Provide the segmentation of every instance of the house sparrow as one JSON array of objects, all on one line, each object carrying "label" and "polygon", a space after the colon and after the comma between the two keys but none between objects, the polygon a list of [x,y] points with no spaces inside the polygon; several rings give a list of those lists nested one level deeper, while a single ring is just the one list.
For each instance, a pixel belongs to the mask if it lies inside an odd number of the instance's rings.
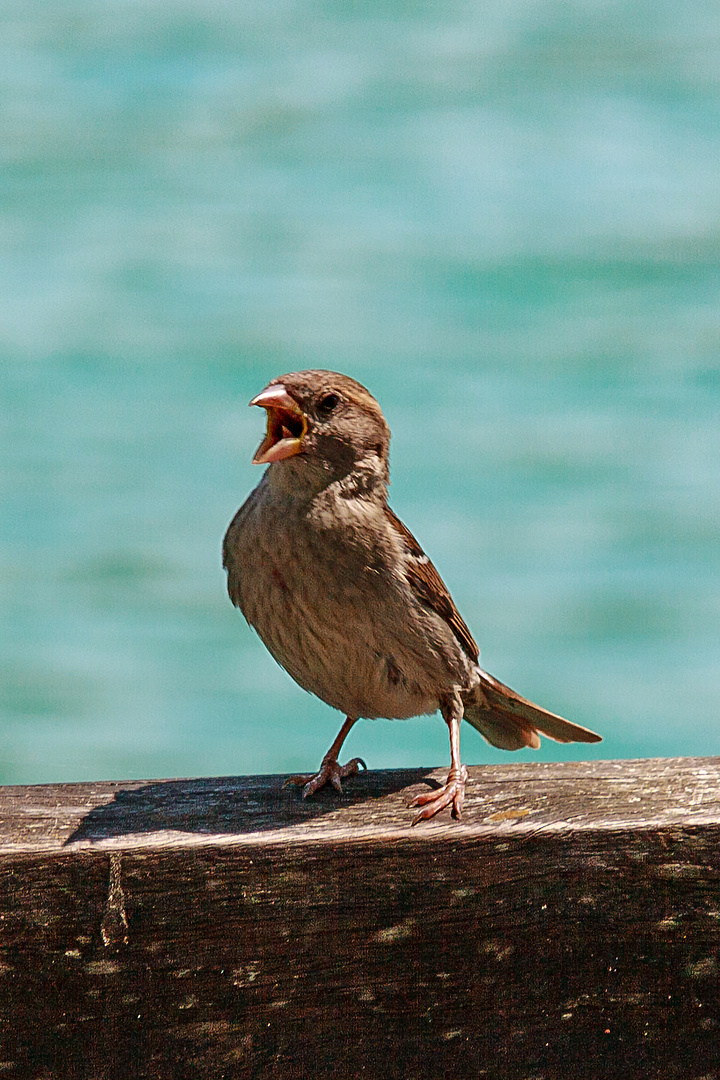
[{"label": "house sparrow", "polygon": [[460,758],[460,722],[465,719],[493,745],[508,750],[540,746],[540,733],[560,742],[599,742],[601,737],[529,702],[480,668],[478,647],[429,557],[387,504],[390,431],[378,404],[365,387],[345,375],[323,370],[307,370],[277,377],[249,403],[267,410],[267,432],[252,461],[270,465],[228,528],[223,545],[223,565],[227,571],[229,596],[281,666],[305,689],[345,714],[346,720],[316,774],[290,777],[287,783],[302,785],[307,797],[329,782],[341,791],[341,779],[356,773],[365,763],[358,757],[341,766],[337,757],[348,733],[358,718],[405,718],[440,711],[449,728],[451,768],[441,789],[416,797],[409,806],[422,807],[413,823],[430,818],[450,805],[453,818],[461,817],[467,771]]}]

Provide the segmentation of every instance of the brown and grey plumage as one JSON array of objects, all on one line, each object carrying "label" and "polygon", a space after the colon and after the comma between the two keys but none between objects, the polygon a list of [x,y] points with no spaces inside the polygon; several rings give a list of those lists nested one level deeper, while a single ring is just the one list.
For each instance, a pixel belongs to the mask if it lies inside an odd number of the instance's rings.
[{"label": "brown and grey plumage", "polygon": [[560,742],[598,742],[601,737],[524,699],[480,668],[478,647],[432,562],[387,504],[390,431],[376,400],[363,386],[345,375],[312,369],[278,377],[250,403],[267,409],[267,433],[253,460],[269,466],[227,530],[223,548],[229,595],[275,658],[301,686],[347,716],[342,728],[315,775],[290,778],[309,795],[328,782],[339,788],[341,779],[358,771],[360,758],[340,767],[337,756],[348,732],[358,718],[405,718],[440,710],[450,730],[451,766],[446,783],[439,791],[417,797],[412,805],[424,807],[414,821],[429,818],[448,805],[460,817],[467,771],[460,761],[459,728],[463,717],[494,746],[509,750],[540,746],[540,733]]}]

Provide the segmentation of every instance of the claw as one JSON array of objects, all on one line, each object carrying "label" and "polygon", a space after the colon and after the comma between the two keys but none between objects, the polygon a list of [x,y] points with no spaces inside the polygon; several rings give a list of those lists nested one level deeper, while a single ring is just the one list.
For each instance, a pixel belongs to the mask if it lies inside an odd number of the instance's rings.
[{"label": "claw", "polygon": [[360,770],[360,766],[367,771],[367,765],[363,759],[357,757],[352,759],[346,764],[342,766],[334,759],[324,759],[319,770],[316,774],[298,774],[288,777],[283,784],[283,788],[291,785],[303,787],[302,795],[304,799],[311,796],[329,783],[340,793],[342,793],[342,779],[357,774]]},{"label": "claw", "polygon": [[442,788],[428,793],[420,794],[409,803],[409,808],[422,806],[425,808],[413,819],[412,826],[423,820],[428,820],[447,807],[452,804],[452,817],[460,821],[465,792],[465,785],[468,774],[466,766],[462,765],[459,771],[450,770],[445,784]]}]

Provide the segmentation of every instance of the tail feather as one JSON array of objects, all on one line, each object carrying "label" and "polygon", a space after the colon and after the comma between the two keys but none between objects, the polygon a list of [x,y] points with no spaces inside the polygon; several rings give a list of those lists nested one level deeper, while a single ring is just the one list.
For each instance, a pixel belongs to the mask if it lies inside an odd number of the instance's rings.
[{"label": "tail feather", "polygon": [[581,726],[572,723],[532,703],[480,669],[480,682],[476,691],[466,699],[464,717],[491,744],[504,750],[516,750],[527,746],[536,749],[540,746],[540,734],[562,743],[576,742],[595,743],[601,741],[601,736]]}]

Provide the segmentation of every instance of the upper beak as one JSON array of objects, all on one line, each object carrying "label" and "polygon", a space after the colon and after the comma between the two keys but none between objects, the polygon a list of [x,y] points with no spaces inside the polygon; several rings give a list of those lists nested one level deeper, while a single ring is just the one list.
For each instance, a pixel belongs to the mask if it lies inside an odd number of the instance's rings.
[{"label": "upper beak", "polygon": [[265,437],[258,448],[253,459],[253,463],[260,464],[276,462],[295,455],[301,451],[303,438],[308,428],[307,418],[297,403],[288,393],[282,383],[276,383],[270,385],[250,401],[249,406],[261,406],[267,410],[267,427]]}]

